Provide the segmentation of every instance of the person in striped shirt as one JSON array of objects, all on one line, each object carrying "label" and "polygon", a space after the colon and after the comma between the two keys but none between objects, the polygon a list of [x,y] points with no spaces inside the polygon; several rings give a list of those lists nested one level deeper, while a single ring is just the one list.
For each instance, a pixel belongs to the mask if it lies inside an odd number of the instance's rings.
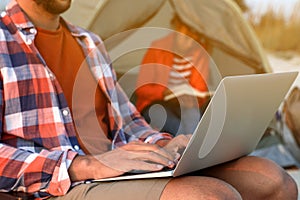
[{"label": "person in striped shirt", "polygon": [[173,178],[168,178],[106,182],[95,182],[91,180],[118,176],[134,170],[161,171],[164,167],[173,168],[179,158],[178,149],[186,147],[189,137],[184,135],[173,137],[169,134],[156,131],[149,126],[130,102],[118,84],[107,53],[100,38],[92,33],[65,21],[60,15],[70,7],[72,0],[11,0],[6,9],[0,16],[0,114],[0,192],[20,191],[32,193],[36,199],[64,200],[119,199],[139,200],[143,199],[160,200],[173,199],[242,199],[295,199],[297,194],[295,183],[284,171],[272,162],[257,157],[245,157],[233,162],[211,168],[198,174]]}]

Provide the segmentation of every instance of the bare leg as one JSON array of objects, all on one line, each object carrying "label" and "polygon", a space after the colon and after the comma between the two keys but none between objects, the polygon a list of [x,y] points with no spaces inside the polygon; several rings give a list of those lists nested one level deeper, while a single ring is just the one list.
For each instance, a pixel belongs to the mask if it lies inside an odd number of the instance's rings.
[{"label": "bare leg", "polygon": [[240,194],[230,185],[220,180],[213,178],[201,176],[186,176],[172,179],[166,186],[161,196],[160,200],[180,200],[184,199],[195,200],[240,200],[241,198]]},{"label": "bare leg", "polygon": [[235,161],[225,164],[210,168],[201,172],[203,176],[204,175],[213,177],[218,178],[232,185],[242,196],[244,200],[250,199],[277,200],[281,199],[288,200],[296,200],[298,194],[297,187],[295,182],[282,168],[271,161],[263,158],[248,156],[250,157],[244,157]]}]

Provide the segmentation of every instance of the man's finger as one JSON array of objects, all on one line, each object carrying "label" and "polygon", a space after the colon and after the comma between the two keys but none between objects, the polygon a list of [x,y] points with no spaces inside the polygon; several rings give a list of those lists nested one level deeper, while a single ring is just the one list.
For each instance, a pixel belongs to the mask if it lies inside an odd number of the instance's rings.
[{"label": "man's finger", "polygon": [[131,142],[121,147],[120,149],[123,149],[127,151],[134,151],[141,152],[139,151],[146,152],[155,152],[155,153],[160,155],[166,158],[171,161],[173,161],[177,158],[174,157],[177,155],[173,154],[175,153],[169,152],[165,149],[160,147],[159,146],[154,144],[150,144],[139,142]]}]

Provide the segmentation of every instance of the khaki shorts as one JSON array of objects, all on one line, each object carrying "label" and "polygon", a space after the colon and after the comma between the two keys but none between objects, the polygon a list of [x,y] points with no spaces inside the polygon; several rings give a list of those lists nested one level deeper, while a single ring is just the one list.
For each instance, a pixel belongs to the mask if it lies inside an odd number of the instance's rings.
[{"label": "khaki shorts", "polygon": [[162,193],[164,189],[170,178],[161,178],[157,179],[153,179],[133,180],[120,181],[108,182],[103,182],[84,184],[78,185],[73,188],[64,196],[58,197],[53,197],[49,200],[95,200],[99,199],[104,200],[118,200],[122,199],[123,200],[159,200]]}]

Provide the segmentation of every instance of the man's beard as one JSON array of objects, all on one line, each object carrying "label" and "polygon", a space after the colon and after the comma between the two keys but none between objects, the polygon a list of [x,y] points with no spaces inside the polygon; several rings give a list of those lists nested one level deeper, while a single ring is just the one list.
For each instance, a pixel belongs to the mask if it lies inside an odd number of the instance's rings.
[{"label": "man's beard", "polygon": [[59,2],[59,0],[33,0],[37,3],[36,4],[41,6],[47,11],[52,14],[60,14],[68,10],[71,5],[71,0],[67,0],[64,2]]}]

